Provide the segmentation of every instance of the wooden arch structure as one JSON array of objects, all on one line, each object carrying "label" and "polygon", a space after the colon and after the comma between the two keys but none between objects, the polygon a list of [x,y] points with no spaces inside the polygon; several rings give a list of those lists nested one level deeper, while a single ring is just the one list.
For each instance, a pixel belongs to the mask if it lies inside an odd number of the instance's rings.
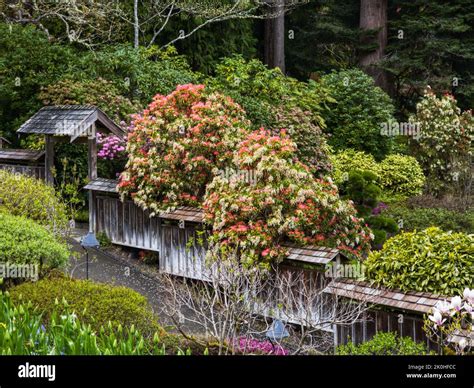
[{"label": "wooden arch structure", "polygon": [[[53,169],[55,152],[54,147],[55,143],[66,142],[88,145],[88,179],[92,181],[98,178],[97,169],[97,132],[108,132],[122,138],[126,136],[126,132],[109,118],[105,113],[95,106],[85,105],[62,105],[60,106],[48,106],[41,109],[20,127],[17,132],[19,134],[31,134],[44,135],[45,139],[44,170],[44,178],[47,184],[54,184]],[[91,215],[95,214],[93,193],[89,190],[89,211]],[[89,227],[92,232],[95,228],[93,220],[96,218],[91,217]]]},{"label": "wooden arch structure", "polygon": [[45,181],[53,185],[54,148],[54,144],[59,142],[82,143],[88,143],[88,178],[91,180],[97,178],[97,146],[96,135],[98,131],[108,131],[120,137],[125,137],[125,131],[116,124],[103,112],[98,107],[86,105],[63,105],[59,106],[47,106],[42,108],[19,128],[17,134],[33,134],[44,135],[45,139]]}]

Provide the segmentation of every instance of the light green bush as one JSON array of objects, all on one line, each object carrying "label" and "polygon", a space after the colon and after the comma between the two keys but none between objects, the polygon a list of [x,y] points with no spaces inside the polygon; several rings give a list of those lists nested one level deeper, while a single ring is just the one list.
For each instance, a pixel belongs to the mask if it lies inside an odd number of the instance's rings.
[{"label": "light green bush", "polygon": [[61,200],[52,187],[37,179],[23,175],[12,173],[4,170],[0,170],[0,210],[16,216],[23,216],[33,220],[40,224],[45,226],[56,235],[63,234],[67,231],[68,225],[68,216],[66,207]]},{"label": "light green bush", "polygon": [[421,194],[425,183],[425,178],[422,169],[417,161],[414,157],[405,155],[393,154],[395,155],[389,155],[379,164],[380,172],[380,184],[387,193],[395,195],[400,195],[404,197],[414,196]]},{"label": "light green bush", "polygon": [[334,181],[337,185],[341,185],[343,182],[348,180],[350,172],[355,170],[368,171],[376,175],[378,182],[380,179],[380,169],[379,165],[375,160],[373,156],[364,152],[351,149],[346,149],[330,155],[330,159],[333,169],[333,177]]},{"label": "light green bush", "polygon": [[45,227],[37,224],[33,221],[23,217],[19,217],[0,212],[0,263],[31,264],[43,265],[49,268],[61,267],[67,263],[70,255],[66,244],[58,241]]},{"label": "light green bush", "polygon": [[376,183],[381,187],[382,191],[381,199],[385,201],[391,198],[403,199],[411,196],[421,194],[425,181],[421,167],[415,158],[409,156],[397,154],[389,155],[384,159],[378,163],[372,155],[361,151],[356,151],[352,149],[347,149],[331,155],[330,160],[333,167],[332,176],[337,186],[340,186],[347,181],[351,172],[357,170],[369,171],[376,176]]},{"label": "light green bush", "polygon": [[9,289],[13,302],[29,301],[43,313],[48,319],[54,310],[61,313],[67,308],[62,303],[56,304],[56,301],[66,300],[69,311],[75,312],[81,321],[91,325],[94,330],[99,330],[111,321],[113,325],[121,324],[126,327],[133,325],[147,338],[152,337],[155,332],[162,332],[161,328],[157,321],[157,317],[153,314],[146,298],[140,294],[129,288],[95,283],[83,280],[77,280],[61,277],[55,277],[48,279],[44,279],[34,283],[25,283]]},{"label": "light green bush", "polygon": [[390,332],[379,332],[369,341],[356,345],[351,342],[345,345],[339,345],[335,353],[338,355],[425,355],[428,353],[424,343],[417,343],[408,337],[399,337],[396,333]]},{"label": "light green bush", "polygon": [[436,227],[431,227],[422,231],[406,232],[398,234],[385,242],[382,250],[371,252],[366,261],[367,278],[378,285],[399,289],[403,291],[418,291],[436,293],[443,295],[454,295],[461,294],[466,287],[472,288],[474,284],[474,234],[445,232]]}]

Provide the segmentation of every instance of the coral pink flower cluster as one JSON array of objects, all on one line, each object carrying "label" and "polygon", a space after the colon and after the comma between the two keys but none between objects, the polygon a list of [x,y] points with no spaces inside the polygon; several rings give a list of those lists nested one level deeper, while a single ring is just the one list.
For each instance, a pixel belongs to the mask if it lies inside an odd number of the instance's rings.
[{"label": "coral pink flower cluster", "polygon": [[350,255],[358,256],[369,248],[371,238],[370,231],[356,216],[356,211],[352,204],[339,198],[337,188],[329,179],[315,179],[307,167],[294,158],[295,145],[283,130],[279,136],[272,135],[269,131],[261,129],[252,133],[240,143],[233,161],[239,170],[253,170],[257,180],[256,184],[249,185],[245,180],[234,180],[221,176],[215,178],[209,185],[203,206],[206,221],[213,226],[213,232],[210,238],[211,246],[210,254],[217,256],[223,252],[238,250],[241,262],[251,265],[259,264],[267,267],[270,263],[281,260],[288,254],[283,244],[291,242],[303,245],[321,245],[339,248]]},{"label": "coral pink flower cluster", "polygon": [[137,205],[154,213],[167,210],[180,205],[199,206],[205,193],[206,185],[213,179],[213,169],[223,169],[231,163],[234,149],[247,132],[249,123],[242,108],[228,97],[206,91],[204,85],[188,85],[179,85],[169,96],[156,95],[152,102],[141,114],[134,117],[131,130],[128,137],[127,150],[129,158],[125,171],[121,174],[119,188],[122,195],[131,195]]}]

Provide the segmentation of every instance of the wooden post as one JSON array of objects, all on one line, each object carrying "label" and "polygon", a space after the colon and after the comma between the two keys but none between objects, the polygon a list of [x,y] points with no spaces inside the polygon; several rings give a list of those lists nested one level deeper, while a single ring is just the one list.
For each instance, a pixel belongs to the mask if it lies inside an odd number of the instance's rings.
[{"label": "wooden post", "polygon": [[53,174],[54,164],[54,144],[55,138],[51,135],[46,135],[45,138],[45,182],[50,185],[54,185],[54,178]]},{"label": "wooden post", "polygon": [[[95,122],[91,127],[89,136],[88,137],[88,177],[90,181],[97,178],[97,152],[96,129]],[[95,195],[93,191],[89,190],[89,232],[95,232],[96,220]]]}]

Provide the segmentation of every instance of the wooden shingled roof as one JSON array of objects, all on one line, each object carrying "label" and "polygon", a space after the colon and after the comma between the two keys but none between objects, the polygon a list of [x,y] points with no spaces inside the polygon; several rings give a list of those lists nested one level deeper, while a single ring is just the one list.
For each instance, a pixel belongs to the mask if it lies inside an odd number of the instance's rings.
[{"label": "wooden shingled roof", "polygon": [[19,161],[36,162],[40,160],[44,156],[45,152],[42,150],[15,149],[0,149],[0,160],[5,161]]},{"label": "wooden shingled roof", "polygon": [[317,246],[309,246],[299,247],[292,245],[283,245],[287,248],[289,248],[287,260],[303,262],[313,264],[320,264],[325,265],[333,261],[340,254],[339,250],[333,248],[329,248]]},{"label": "wooden shingled roof", "polygon": [[389,307],[400,310],[404,310],[422,313],[430,313],[432,309],[439,301],[451,299],[449,298],[434,294],[419,292],[403,292],[399,290],[388,289],[381,287],[375,287],[366,282],[363,282],[350,279],[344,279],[340,278],[331,282],[325,290],[326,293],[361,301],[368,303]]},{"label": "wooden shingled roof", "polygon": [[87,131],[96,121],[111,132],[118,136],[125,136],[125,131],[116,124],[103,112],[98,107],[87,105],[61,105],[59,106],[47,106],[42,108],[19,128],[17,133],[22,134],[38,134],[60,136],[70,136],[72,141],[78,137],[87,135]]},{"label": "wooden shingled roof", "polygon": [[84,188],[84,189],[102,192],[116,193],[118,192],[117,188],[118,182],[117,180],[101,178],[97,178],[95,179],[90,181]]},{"label": "wooden shingled roof", "polygon": [[159,217],[163,219],[174,220],[181,220],[189,222],[202,223],[203,221],[203,211],[200,209],[192,207],[179,207],[174,210],[167,212],[163,212],[159,214]]},{"label": "wooden shingled roof", "polygon": [[[179,207],[174,210],[167,212],[163,212],[159,214],[159,217],[163,219],[183,221],[201,223],[203,222],[203,212],[201,209],[190,207]],[[96,191],[101,192],[114,193],[118,193],[117,185],[119,181],[111,179],[97,178],[88,183],[84,188],[84,189]]]}]

